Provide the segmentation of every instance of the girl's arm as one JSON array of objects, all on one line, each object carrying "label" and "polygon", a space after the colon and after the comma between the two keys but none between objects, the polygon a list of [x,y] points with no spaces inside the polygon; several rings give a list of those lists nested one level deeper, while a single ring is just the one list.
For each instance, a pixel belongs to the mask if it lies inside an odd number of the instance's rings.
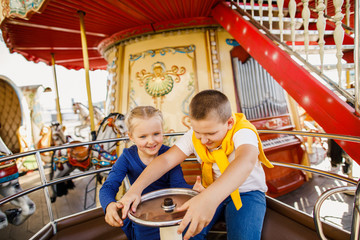
[{"label": "girl's arm", "polygon": [[198,195],[194,197],[178,208],[178,211],[187,211],[178,229],[178,233],[182,233],[190,222],[190,225],[184,237],[184,240],[188,240],[192,236],[194,236],[200,232],[211,221],[216,209],[220,203],[234,191],[242,185],[248,177],[253,169],[257,161],[258,151],[255,146],[248,144],[242,144],[235,151],[235,158],[229,165],[222,175],[207,188]]},{"label": "girl's arm", "polygon": [[106,180],[100,190],[99,195],[100,202],[103,209],[106,214],[106,209],[108,205],[112,202],[116,202],[115,197],[118,192],[124,178],[125,178],[127,171],[127,166],[125,156],[121,155],[113,166]]},{"label": "girl's arm", "polygon": [[162,176],[167,172],[186,159],[187,156],[175,145],[166,152],[160,155],[153,160],[151,162],[133,184],[127,192],[120,200],[123,206],[122,219],[125,219],[131,206],[131,211],[135,212],[138,204],[139,204],[142,191],[149,185],[158,179]]}]

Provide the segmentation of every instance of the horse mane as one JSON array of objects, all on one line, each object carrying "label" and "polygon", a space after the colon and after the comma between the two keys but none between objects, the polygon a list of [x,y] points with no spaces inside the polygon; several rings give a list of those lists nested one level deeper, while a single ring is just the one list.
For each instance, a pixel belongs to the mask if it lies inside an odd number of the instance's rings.
[{"label": "horse mane", "polygon": [[102,125],[110,118],[111,118],[115,116],[116,116],[116,119],[123,120],[125,119],[125,116],[123,114],[114,112],[115,113],[111,113],[102,120],[97,131],[96,136],[98,136],[100,130]]}]

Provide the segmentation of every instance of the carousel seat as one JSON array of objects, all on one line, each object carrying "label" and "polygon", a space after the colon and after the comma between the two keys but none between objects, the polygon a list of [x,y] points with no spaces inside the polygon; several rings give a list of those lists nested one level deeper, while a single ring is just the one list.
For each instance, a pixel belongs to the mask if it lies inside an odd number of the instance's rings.
[{"label": "carousel seat", "polygon": [[[263,240],[284,239],[300,240],[315,239],[319,239],[315,227],[313,218],[293,208],[287,206],[273,198],[267,196],[267,209],[264,222],[261,239]],[[350,234],[340,229],[325,223],[323,223],[323,229],[324,233],[328,239],[336,239],[340,240],[345,239],[350,239]],[[210,233],[222,232],[226,232],[226,224],[224,219],[220,219],[211,229]]]},{"label": "carousel seat", "polygon": [[[70,156],[78,161],[83,161],[87,159],[89,155],[90,149],[88,146],[78,146],[70,149]],[[73,141],[70,143],[82,143],[79,141]]]},{"label": "carousel seat", "polygon": [[[107,224],[104,219],[104,214],[101,208],[97,208],[77,215],[59,220],[56,224],[57,228],[57,234],[53,233],[50,223],[34,236],[31,240],[54,240],[107,239],[127,240],[126,236],[120,228],[112,227]],[[314,222],[312,217],[287,206],[273,198],[267,197],[267,207],[262,234],[262,240],[283,239],[301,240],[314,239],[319,239],[315,229]],[[323,223],[323,230],[325,235],[330,239],[350,239],[350,234],[342,230],[325,223]],[[210,231],[208,239],[213,239],[210,236],[222,232],[226,233],[226,225],[223,219],[219,220]]]},{"label": "carousel seat", "polygon": [[55,234],[53,233],[51,225],[48,225],[39,232],[33,239],[36,240],[64,240],[97,239],[105,239],[110,240],[114,239],[119,240],[128,240],[125,234],[120,228],[116,227],[112,227],[107,224],[104,219],[104,213],[101,208],[98,208],[73,216],[69,218],[65,218],[60,220],[56,223],[57,229],[57,233]]}]

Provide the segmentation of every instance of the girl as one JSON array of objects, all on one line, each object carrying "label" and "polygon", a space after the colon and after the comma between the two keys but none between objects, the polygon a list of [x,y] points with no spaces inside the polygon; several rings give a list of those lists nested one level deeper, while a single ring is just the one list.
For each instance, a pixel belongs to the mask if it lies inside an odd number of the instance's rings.
[{"label": "girl", "polygon": [[[116,202],[115,197],[124,178],[127,174],[132,185],[137,178],[151,161],[157,156],[167,151],[169,147],[162,144],[163,142],[163,118],[161,112],[156,108],[149,106],[140,106],[131,110],[125,119],[125,123],[128,129],[128,135],[130,140],[135,144],[129,148],[125,149],[112,168],[107,179],[100,190],[100,201],[105,213],[105,220],[110,226],[121,227],[129,239],[159,239],[159,229],[142,226],[128,220],[130,219],[121,220],[118,213],[122,206],[119,202]],[[167,188],[179,187],[186,188],[192,188],[184,180],[181,167],[178,165],[158,180],[147,187],[142,193],[143,194],[156,190]],[[201,191],[202,187],[199,176],[194,186],[194,190]]]}]

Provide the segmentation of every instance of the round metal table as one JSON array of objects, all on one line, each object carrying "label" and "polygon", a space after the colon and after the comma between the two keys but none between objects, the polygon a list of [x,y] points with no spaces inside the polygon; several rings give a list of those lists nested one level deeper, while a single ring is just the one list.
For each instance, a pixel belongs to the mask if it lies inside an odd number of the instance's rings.
[{"label": "round metal table", "polygon": [[182,240],[182,235],[177,233],[178,224],[180,223],[186,212],[186,211],[178,212],[176,209],[194,196],[199,193],[191,189],[181,188],[170,188],[168,189],[164,189],[151,192],[143,195],[135,213],[129,210],[128,216],[130,220],[134,222],[145,226],[154,227],[159,227],[160,231],[160,236],[161,240]]}]

